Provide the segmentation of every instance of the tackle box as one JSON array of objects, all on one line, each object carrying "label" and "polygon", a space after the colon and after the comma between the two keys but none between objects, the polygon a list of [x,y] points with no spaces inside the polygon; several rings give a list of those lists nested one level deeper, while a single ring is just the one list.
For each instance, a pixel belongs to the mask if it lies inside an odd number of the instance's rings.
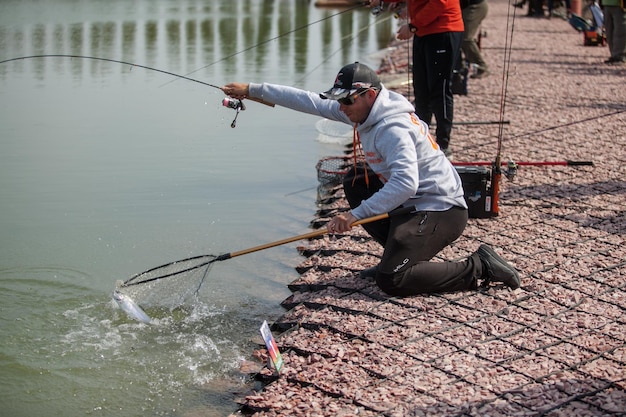
[{"label": "tackle box", "polygon": [[462,181],[465,199],[468,206],[468,214],[470,218],[487,218],[496,216],[499,214],[493,211],[493,200],[491,182],[491,171],[488,167],[482,166],[455,166],[456,169]]}]

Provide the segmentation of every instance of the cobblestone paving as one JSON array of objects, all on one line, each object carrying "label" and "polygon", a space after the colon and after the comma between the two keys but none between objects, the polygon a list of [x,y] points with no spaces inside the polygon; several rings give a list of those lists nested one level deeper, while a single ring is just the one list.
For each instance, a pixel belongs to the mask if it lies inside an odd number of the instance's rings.
[{"label": "cobblestone paving", "polygon": [[[515,291],[494,285],[478,291],[403,298],[387,298],[371,280],[359,279],[357,271],[375,264],[382,251],[358,226],[347,235],[326,237],[303,243],[299,279],[289,285],[294,294],[283,302],[286,312],[272,327],[286,363],[279,378],[268,377],[261,391],[241,399],[241,413],[262,416],[377,416],[587,416],[626,415],[626,67],[607,66],[608,47],[583,45],[583,36],[561,18],[541,19],[527,17],[518,9],[513,23],[506,14],[513,11],[503,0],[491,0],[481,45],[491,68],[491,76],[469,82],[469,95],[455,97],[454,162],[493,161],[498,151],[498,137],[502,137],[502,159],[531,162],[593,161],[593,167],[552,164],[521,165],[513,180],[502,178],[499,217],[471,220],[463,236],[436,259],[462,259],[484,242],[491,245],[520,271],[523,286]],[[340,188],[320,188],[320,227],[330,211],[347,209]],[[385,61],[393,63],[397,71],[406,71],[406,44],[399,44]],[[507,32],[515,24],[508,74],[504,75]],[[503,81],[507,83],[504,116],[500,114]],[[388,75],[395,69],[388,66],[381,68]],[[489,123],[502,118],[506,123],[501,125]]]}]

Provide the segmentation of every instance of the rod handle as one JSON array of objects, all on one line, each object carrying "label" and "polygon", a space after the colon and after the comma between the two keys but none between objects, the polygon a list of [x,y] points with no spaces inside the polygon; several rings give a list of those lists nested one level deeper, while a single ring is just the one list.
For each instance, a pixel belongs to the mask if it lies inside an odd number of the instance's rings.
[{"label": "rod handle", "polygon": [[573,161],[567,160],[567,165],[572,166],[592,166],[594,165],[592,161]]},{"label": "rod handle", "polygon": [[[309,239],[327,234],[328,232],[326,228],[321,228],[321,229],[311,232],[291,237],[242,250],[221,255],[219,260],[229,259],[235,257],[270,248],[297,241]],[[397,209],[389,213],[385,213],[378,215],[354,221],[351,226],[355,226],[372,222],[385,219],[396,214],[408,213],[414,210],[414,207],[410,207],[406,208]]]}]

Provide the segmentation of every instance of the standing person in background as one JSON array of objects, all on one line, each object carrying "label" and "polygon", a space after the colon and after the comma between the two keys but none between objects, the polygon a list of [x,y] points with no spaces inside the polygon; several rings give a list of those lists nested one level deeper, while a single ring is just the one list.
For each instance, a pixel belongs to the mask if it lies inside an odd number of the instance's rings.
[{"label": "standing person in background", "polygon": [[[564,16],[563,16],[565,19],[569,19],[571,15],[571,0],[565,0],[564,3],[566,11]],[[548,9],[548,18],[551,18],[554,13],[554,1],[556,0],[548,0],[548,5],[547,3]]]},{"label": "standing person in background", "polygon": [[[431,125],[433,114],[436,121],[436,142],[447,157],[451,159],[450,139],[453,122],[453,97],[451,86],[454,68],[459,57],[464,28],[463,20],[459,0],[407,0],[407,22],[398,29],[396,37],[401,40],[413,39],[412,70],[416,113],[420,119]],[[370,7],[380,6],[380,0],[371,0]],[[386,3],[396,3],[402,0],[386,0]]]},{"label": "standing person in background", "polygon": [[482,78],[489,75],[488,66],[483,57],[477,42],[476,36],[484,19],[488,13],[488,7],[487,0],[461,0],[462,17],[465,29],[461,46],[465,60],[472,64],[476,64],[476,72],[469,77],[474,78]]},{"label": "standing person in background", "polygon": [[610,57],[604,62],[608,64],[622,64],[626,63],[626,6],[624,0],[602,0],[602,7],[604,14],[604,24],[610,53]]}]

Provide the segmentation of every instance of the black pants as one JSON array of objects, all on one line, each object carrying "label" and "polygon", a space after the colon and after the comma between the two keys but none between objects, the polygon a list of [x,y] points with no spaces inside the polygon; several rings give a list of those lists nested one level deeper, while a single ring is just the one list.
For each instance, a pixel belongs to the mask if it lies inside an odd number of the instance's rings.
[{"label": "black pants", "polygon": [[[362,225],[365,229],[384,249],[376,278],[377,285],[389,295],[404,296],[419,294],[450,292],[477,288],[477,283],[483,272],[482,264],[476,253],[462,262],[429,262],[435,255],[458,238],[462,234],[468,219],[467,210],[460,207],[455,207],[443,212],[427,211],[392,216],[387,219]],[[344,191],[351,208],[354,208],[381,188],[382,184],[371,170],[368,171],[369,187],[365,182],[364,172],[359,168],[356,177],[353,168],[348,173],[343,182]]]},{"label": "black pants", "polygon": [[418,117],[430,125],[434,114],[436,122],[436,140],[442,150],[448,149],[453,121],[453,95],[451,89],[451,82],[456,62],[459,58],[463,32],[447,32],[422,36],[415,36],[413,40],[413,83],[415,99],[415,109]]}]

